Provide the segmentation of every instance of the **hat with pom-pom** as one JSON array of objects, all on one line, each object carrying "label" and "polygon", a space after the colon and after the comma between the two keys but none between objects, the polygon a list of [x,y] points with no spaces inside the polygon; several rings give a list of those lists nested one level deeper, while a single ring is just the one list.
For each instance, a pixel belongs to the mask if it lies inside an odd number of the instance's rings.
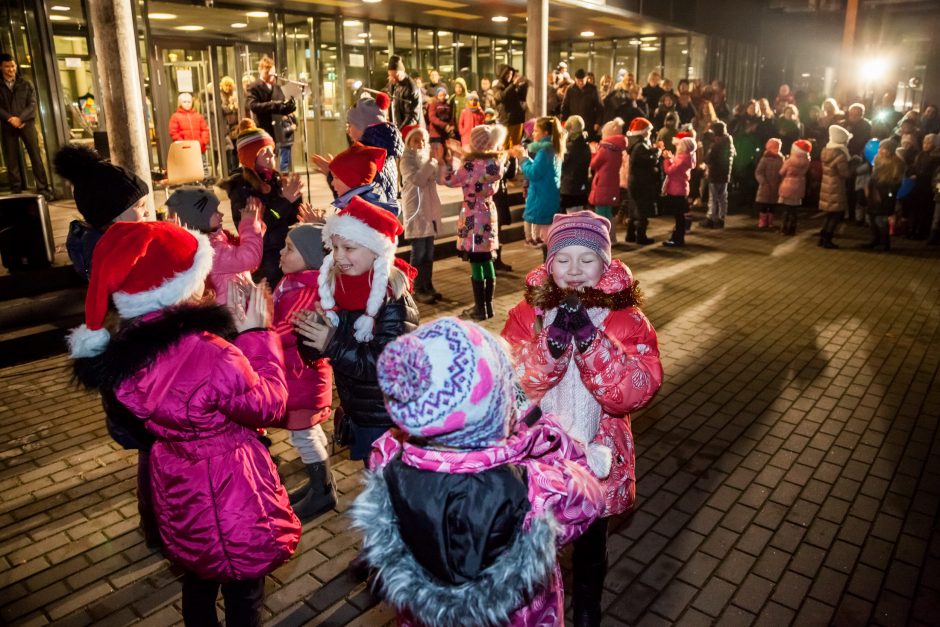
[{"label": "hat with pom-pom", "polygon": [[275,145],[273,138],[265,131],[255,126],[253,121],[246,118],[239,123],[238,132],[235,143],[239,164],[246,169],[254,171],[257,157],[261,150],[269,146],[273,149]]},{"label": "hat with pom-pom", "polygon": [[335,235],[365,247],[376,255],[372,270],[372,280],[364,314],[354,322],[354,336],[360,343],[372,340],[376,315],[384,302],[388,289],[389,275],[393,265],[399,236],[404,231],[396,216],[358,196],[354,196],[342,210],[326,219],[322,232],[323,244],[331,251],[323,260],[318,281],[318,290],[321,304],[333,326],[339,325],[339,318],[335,312],[334,281],[330,271],[335,264],[331,238]]},{"label": "hat with pom-pom", "polygon": [[119,222],[108,228],[95,247],[91,275],[85,303],[85,323],[70,332],[68,339],[71,356],[75,359],[93,357],[104,352],[111,338],[104,326],[110,299],[114,304],[120,317],[127,319],[158,311],[186,300],[201,290],[212,266],[213,250],[208,238],[202,234],[186,230],[169,222]]},{"label": "hat with pom-pom", "polygon": [[362,96],[347,113],[346,119],[349,124],[363,131],[369,127],[378,124],[386,122],[386,118],[385,113],[376,100],[369,96]]},{"label": "hat with pom-pom", "polygon": [[390,97],[387,93],[383,92],[379,92],[374,94],[374,98],[378,107],[384,112],[388,112],[390,105]]},{"label": "hat with pom-pom", "polygon": [[511,362],[500,341],[478,325],[451,317],[439,319],[397,339],[387,345],[377,361],[377,376],[379,385],[386,397],[386,407],[392,420],[400,429],[413,436],[426,438],[443,445],[463,449],[479,449],[497,444],[507,436],[517,414],[515,378]]},{"label": "hat with pom-pom", "polygon": [[372,183],[378,172],[382,170],[387,154],[385,149],[372,146],[367,146],[356,140],[347,149],[333,157],[329,164],[329,171],[351,189]]},{"label": "hat with pom-pom", "polygon": [[636,136],[645,135],[651,133],[653,129],[653,126],[651,121],[643,117],[637,117],[631,121],[626,134],[629,136]]},{"label": "hat with pom-pom", "polygon": [[147,184],[139,177],[122,167],[114,165],[101,159],[95,151],[80,145],[68,144],[58,151],[53,160],[55,171],[72,183],[76,207],[86,221],[98,230],[102,229],[149,192]]}]

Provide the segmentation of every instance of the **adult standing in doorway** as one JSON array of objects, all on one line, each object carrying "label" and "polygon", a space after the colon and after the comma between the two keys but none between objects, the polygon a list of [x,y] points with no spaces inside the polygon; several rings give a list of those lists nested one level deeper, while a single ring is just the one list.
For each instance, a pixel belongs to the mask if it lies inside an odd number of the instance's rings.
[{"label": "adult standing in doorway", "polygon": [[24,187],[19,160],[19,140],[23,141],[36,181],[38,193],[42,194],[48,200],[52,200],[53,196],[41,155],[35,121],[37,106],[34,87],[29,81],[17,75],[17,65],[12,55],[0,53],[0,73],[2,77],[0,84],[0,136],[10,184],[13,193],[21,193]]},{"label": "adult standing in doorway", "polygon": [[220,81],[219,86],[221,109],[226,130],[225,147],[227,164],[229,174],[239,167],[234,143],[237,136],[240,118],[238,97],[236,93],[236,85],[234,79],[225,75]]},{"label": "adult standing in doorway", "polygon": [[292,113],[296,110],[296,104],[292,97],[288,100],[276,80],[275,67],[273,60],[267,56],[263,56],[258,63],[259,79],[248,86],[246,98],[246,105],[255,120],[257,127],[263,130],[272,137],[276,137],[280,134],[276,127],[280,121],[280,116]]},{"label": "adult standing in doorway", "polygon": [[596,86],[586,80],[586,72],[582,69],[578,69],[575,74],[575,84],[567,90],[561,106],[561,119],[566,120],[573,115],[579,115],[584,121],[584,128],[590,140],[597,140],[600,136],[600,125],[603,115],[603,106]]},{"label": "adult standing in doorway", "polygon": [[494,96],[497,106],[499,123],[507,127],[506,148],[521,144],[523,125],[525,121],[525,104],[529,83],[515,68],[506,65],[501,68],[498,81],[493,85]]},{"label": "adult standing in doorway", "polygon": [[389,60],[387,68],[389,84],[387,88],[391,101],[391,121],[403,135],[407,134],[406,128],[417,126],[425,127],[421,107],[421,93],[414,80],[408,74],[403,59],[397,55],[392,55]]}]

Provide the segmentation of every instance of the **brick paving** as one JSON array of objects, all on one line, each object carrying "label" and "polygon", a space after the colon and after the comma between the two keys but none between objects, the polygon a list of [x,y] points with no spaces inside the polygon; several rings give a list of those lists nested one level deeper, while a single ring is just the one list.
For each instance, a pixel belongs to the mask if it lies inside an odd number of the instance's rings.
[{"label": "brick paving", "polygon": [[[940,623],[940,444],[938,440],[940,341],[940,256],[903,240],[890,255],[849,250],[825,251],[815,247],[811,232],[790,240],[755,230],[743,216],[734,216],[725,232],[693,230],[686,250],[620,248],[617,253],[632,267],[647,293],[646,312],[658,330],[666,376],[661,393],[634,418],[639,474],[637,510],[612,522],[604,625],[927,625]],[[58,624],[169,625],[181,622],[178,574],[159,554],[146,548],[137,529],[134,453],[123,451],[107,437],[97,398],[70,385],[67,358],[60,356],[0,370],[0,623],[21,625]],[[393,614],[344,571],[359,542],[343,515],[359,489],[360,469],[341,451],[334,458],[341,497],[337,510],[305,526],[299,554],[267,579],[266,622],[272,625],[385,625]],[[455,258],[438,263],[435,284],[453,301],[421,308],[425,319],[458,311],[467,297],[467,269]],[[522,272],[497,279],[497,317],[486,325],[497,331],[520,294]],[[281,432],[275,432],[273,452],[281,457],[288,487],[301,482],[301,465]],[[535,265],[539,254],[514,243],[505,257],[519,269]],[[866,232],[851,226],[838,243],[860,243]],[[656,219],[655,235],[662,239],[668,221]]]}]

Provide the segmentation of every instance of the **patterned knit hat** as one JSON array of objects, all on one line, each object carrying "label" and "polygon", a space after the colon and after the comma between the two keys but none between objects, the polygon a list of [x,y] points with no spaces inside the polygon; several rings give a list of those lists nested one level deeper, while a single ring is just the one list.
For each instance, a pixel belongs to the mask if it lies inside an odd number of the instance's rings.
[{"label": "patterned knit hat", "polygon": [[109,227],[96,246],[85,306],[85,323],[71,331],[68,340],[71,356],[77,359],[100,355],[107,347],[110,337],[104,325],[110,299],[112,300],[121,318],[128,319],[158,311],[186,300],[201,289],[212,266],[213,250],[208,238],[204,235],[186,230],[169,222],[118,222]]},{"label": "patterned knit hat", "polygon": [[470,132],[469,145],[474,152],[485,152],[498,149],[504,143],[507,133],[507,129],[503,125],[497,124],[494,125],[482,124],[474,127]]},{"label": "patterned knit hat", "polygon": [[479,449],[497,444],[507,436],[516,416],[515,377],[509,357],[499,341],[480,326],[451,317],[439,319],[397,339],[388,345],[377,360],[378,384],[386,396],[386,407],[392,420],[409,435],[427,438],[444,445],[464,449]]},{"label": "patterned knit hat", "polygon": [[360,343],[372,340],[375,318],[386,297],[389,276],[394,262],[398,238],[404,231],[395,214],[370,203],[358,196],[354,196],[343,210],[327,218],[323,230],[323,244],[331,251],[323,260],[318,281],[320,302],[333,326],[339,325],[339,319],[334,310],[336,304],[333,292],[334,286],[331,270],[334,263],[331,237],[335,235],[365,247],[377,256],[373,264],[373,276],[365,314],[359,317],[354,324],[354,335]]},{"label": "patterned knit hat", "polygon": [[365,145],[358,141],[352,143],[347,149],[337,155],[330,161],[329,168],[334,177],[340,180],[351,189],[372,183],[376,175],[383,167],[387,154],[385,149]]},{"label": "patterned knit hat", "polygon": [[605,218],[591,211],[586,210],[567,214],[556,214],[547,236],[547,254],[545,267],[550,273],[552,263],[555,255],[564,248],[570,246],[583,246],[593,251],[603,260],[605,267],[610,265],[611,257],[610,222]]},{"label": "patterned knit hat", "polygon": [[261,129],[256,127],[252,121],[248,119],[243,119],[239,125],[239,131],[236,141],[236,147],[239,164],[246,169],[254,171],[256,159],[259,152],[266,147],[269,146],[273,149],[275,145],[274,141],[268,133]]}]

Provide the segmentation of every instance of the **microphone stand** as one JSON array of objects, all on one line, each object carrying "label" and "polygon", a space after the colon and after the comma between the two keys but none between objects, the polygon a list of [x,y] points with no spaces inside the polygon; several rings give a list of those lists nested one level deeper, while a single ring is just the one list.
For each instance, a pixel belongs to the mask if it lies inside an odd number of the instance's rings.
[{"label": "microphone stand", "polygon": [[301,103],[302,113],[301,117],[302,121],[303,151],[302,150],[304,160],[307,198],[308,202],[312,202],[310,182],[310,162],[308,152],[307,121],[307,114],[306,97],[309,84],[302,81],[297,81],[281,76],[276,76],[277,80],[283,81],[286,83],[293,84],[301,87]]}]

